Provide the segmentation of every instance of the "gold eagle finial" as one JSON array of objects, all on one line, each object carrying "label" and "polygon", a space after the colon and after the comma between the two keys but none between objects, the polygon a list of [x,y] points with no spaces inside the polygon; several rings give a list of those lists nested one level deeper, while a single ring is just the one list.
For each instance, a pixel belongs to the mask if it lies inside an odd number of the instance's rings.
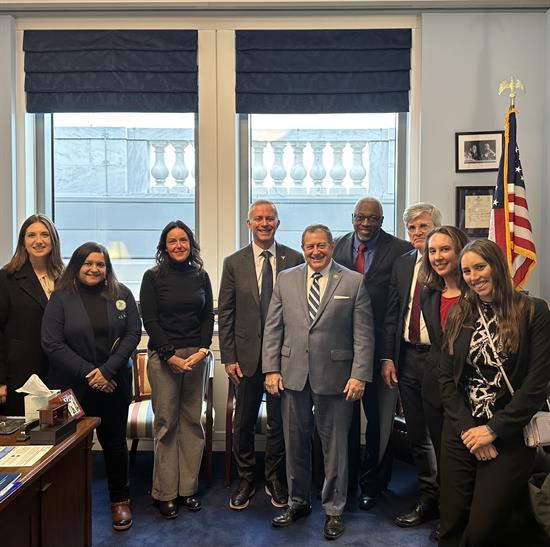
[{"label": "gold eagle finial", "polygon": [[510,90],[509,96],[510,102],[510,106],[513,107],[515,106],[515,99],[517,95],[517,90],[522,89],[525,93],[525,87],[522,81],[511,76],[509,80],[505,80],[500,82],[498,90],[498,94],[501,95],[506,89]]}]

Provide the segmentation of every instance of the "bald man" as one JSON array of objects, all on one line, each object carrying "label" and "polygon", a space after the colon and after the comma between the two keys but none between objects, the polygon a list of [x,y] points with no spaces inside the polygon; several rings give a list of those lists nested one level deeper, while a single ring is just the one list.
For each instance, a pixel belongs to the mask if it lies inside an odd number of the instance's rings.
[{"label": "bald man", "polygon": [[359,482],[361,493],[359,499],[359,509],[368,510],[375,505],[389,482],[391,474],[391,455],[384,449],[380,449],[380,431],[379,392],[381,381],[380,366],[382,331],[388,297],[388,291],[393,264],[398,257],[412,249],[410,243],[390,235],[382,229],[384,217],[382,203],[374,197],[364,197],[356,203],[352,216],[353,231],[337,239],[333,259],[348,268],[357,271],[363,275],[366,288],[371,300],[375,331],[374,369],[373,382],[367,384],[362,400],[368,423],[365,434],[366,450],[364,459],[359,463],[360,410],[358,405],[355,412],[350,434],[350,495],[355,486],[358,465],[361,469]]}]

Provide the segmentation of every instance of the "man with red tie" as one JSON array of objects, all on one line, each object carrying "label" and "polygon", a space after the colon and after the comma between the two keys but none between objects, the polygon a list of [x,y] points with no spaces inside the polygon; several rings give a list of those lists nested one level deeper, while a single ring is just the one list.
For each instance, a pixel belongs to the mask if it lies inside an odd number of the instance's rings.
[{"label": "man with red tie", "polygon": [[349,495],[355,495],[357,476],[360,467],[360,488],[359,509],[370,510],[377,502],[390,479],[391,469],[391,456],[385,449],[380,447],[380,422],[378,392],[385,387],[380,374],[382,331],[388,298],[388,290],[392,269],[396,258],[412,249],[410,244],[385,232],[382,228],[384,218],[382,203],[374,197],[366,197],[359,200],[355,205],[352,217],[353,231],[337,239],[333,257],[335,261],[348,268],[360,272],[364,277],[364,283],[371,300],[375,331],[374,375],[372,383],[367,384],[362,398],[363,406],[368,423],[365,434],[366,450],[364,460],[359,463],[360,405],[356,405],[350,432],[349,454],[350,466]]},{"label": "man with red tie", "polygon": [[411,511],[396,517],[394,521],[398,527],[413,527],[438,516],[438,493],[436,458],[433,446],[429,437],[421,393],[424,380],[424,373],[430,368],[426,366],[430,343],[428,333],[422,316],[420,300],[421,285],[417,280],[426,238],[435,227],[441,225],[441,212],[434,206],[427,203],[418,203],[406,208],[403,218],[408,235],[414,249],[396,260],[393,268],[390,285],[388,306],[384,323],[381,355],[382,359],[382,374],[386,387],[380,394],[380,411],[383,422],[382,437],[391,430],[395,410],[398,386],[407,426],[407,437],[410,442],[413,459],[417,469],[420,499]]}]

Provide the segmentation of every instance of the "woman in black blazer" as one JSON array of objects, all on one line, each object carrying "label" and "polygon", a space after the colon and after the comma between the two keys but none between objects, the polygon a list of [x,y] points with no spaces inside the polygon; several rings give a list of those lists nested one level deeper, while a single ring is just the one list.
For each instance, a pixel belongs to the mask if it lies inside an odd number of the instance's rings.
[{"label": "woman in black blazer", "polygon": [[131,399],[131,383],[132,379],[130,357],[141,337],[141,323],[136,303],[129,289],[117,281],[107,250],[97,243],[89,242],[82,245],[75,250],[65,271],[61,277],[44,314],[42,329],[42,343],[49,360],[48,386],[52,388],[73,389],[86,414],[101,417],[101,423],[97,430],[97,437],[103,449],[112,511],[112,522],[115,530],[125,530],[131,526],[132,518],[129,502],[128,456],[126,440],[126,430],[128,409]]},{"label": "woman in black blazer", "polygon": [[448,315],[453,306],[457,303],[460,297],[459,278],[459,256],[462,249],[468,242],[468,236],[459,229],[452,226],[441,226],[434,229],[428,236],[423,254],[419,280],[424,285],[421,295],[422,312],[429,336],[431,346],[427,363],[429,368],[425,373],[425,377],[422,387],[422,397],[426,419],[437,459],[438,473],[440,468],[441,435],[443,423],[443,410],[439,386],[439,365],[444,326]]},{"label": "woman in black blazer", "polygon": [[43,313],[56,281],[63,269],[63,264],[60,254],[59,236],[53,223],[44,215],[39,214],[31,216],[24,221],[19,232],[16,249],[11,261],[0,270],[0,415],[24,415],[24,395],[14,392],[34,373],[39,375],[45,383],[47,379],[47,359],[41,347],[40,332]]},{"label": "woman in black blazer", "polygon": [[[477,240],[467,244],[460,256],[462,298],[454,307],[447,322],[440,365],[440,384],[445,415],[442,440],[441,469],[441,546],[468,546],[509,545],[504,534],[512,511],[525,491],[536,451],[526,447],[521,430],[541,407],[546,397],[546,387],[550,377],[548,358],[550,354],[550,312],[544,300],[532,298],[514,290],[506,259],[498,246],[489,240]],[[511,396],[497,365],[500,360],[516,393]]]}]

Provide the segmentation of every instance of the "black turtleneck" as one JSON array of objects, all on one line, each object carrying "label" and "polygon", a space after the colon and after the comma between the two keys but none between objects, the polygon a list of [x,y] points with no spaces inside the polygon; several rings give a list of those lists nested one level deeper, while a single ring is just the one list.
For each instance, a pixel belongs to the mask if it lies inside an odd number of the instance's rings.
[{"label": "black turtleneck", "polygon": [[170,346],[175,348],[192,347],[210,347],[214,322],[212,289],[208,274],[194,265],[187,263],[177,263],[170,261],[167,268],[157,276],[157,268],[145,271],[140,291],[140,304],[144,327],[149,335],[149,347],[157,351]]},{"label": "black turtleneck", "polygon": [[78,291],[89,318],[94,334],[96,361],[95,365],[99,366],[106,362],[110,354],[109,331],[107,304],[107,300],[102,294],[105,288],[103,282],[90,287],[78,281]]}]

